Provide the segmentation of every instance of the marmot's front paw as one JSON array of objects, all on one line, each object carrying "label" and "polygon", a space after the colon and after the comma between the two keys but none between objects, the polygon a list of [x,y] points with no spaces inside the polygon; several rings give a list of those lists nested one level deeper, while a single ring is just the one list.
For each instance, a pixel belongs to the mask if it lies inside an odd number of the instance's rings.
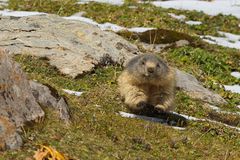
[{"label": "marmot's front paw", "polygon": [[166,112],[167,111],[167,107],[166,107],[163,105],[158,104],[158,105],[155,106],[155,109],[159,112]]},{"label": "marmot's front paw", "polygon": [[140,102],[136,105],[137,109],[142,110],[148,107],[150,105],[146,102],[142,101]]}]

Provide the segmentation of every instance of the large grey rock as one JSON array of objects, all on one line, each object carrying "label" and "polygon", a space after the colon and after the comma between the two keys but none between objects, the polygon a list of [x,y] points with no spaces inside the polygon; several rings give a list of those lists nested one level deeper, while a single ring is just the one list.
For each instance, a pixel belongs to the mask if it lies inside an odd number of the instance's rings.
[{"label": "large grey rock", "polygon": [[0,46],[10,51],[10,53],[19,54],[25,53],[37,56],[48,58],[50,64],[57,67],[62,73],[75,77],[86,72],[92,71],[97,66],[106,65],[112,63],[121,64],[138,53],[138,48],[121,37],[114,33],[100,30],[98,27],[83,22],[64,19],[55,15],[40,15],[42,16],[22,17],[23,18],[0,17]]},{"label": "large grey rock", "polygon": [[18,64],[12,61],[5,51],[0,50],[0,109],[0,138],[1,136],[0,146],[3,149],[9,148],[12,149],[18,148],[22,143],[21,139],[17,133],[16,130],[25,124],[25,123],[38,120],[44,116],[44,112],[35,100],[34,96],[32,94],[30,86],[25,74],[23,73]]},{"label": "large grey rock", "polygon": [[176,69],[176,86],[180,89],[186,92],[190,97],[201,100],[205,102],[217,105],[223,104],[227,103],[221,96],[210,91],[202,86],[195,77],[185,72]]},{"label": "large grey rock", "polygon": [[50,107],[54,109],[58,112],[59,116],[59,118],[65,122],[65,123],[69,123],[70,121],[69,107],[67,103],[63,97],[59,97],[57,93],[58,92],[53,89],[51,89],[48,87],[35,81],[30,81],[30,85],[32,90],[32,92],[38,103],[42,106],[46,107]]}]

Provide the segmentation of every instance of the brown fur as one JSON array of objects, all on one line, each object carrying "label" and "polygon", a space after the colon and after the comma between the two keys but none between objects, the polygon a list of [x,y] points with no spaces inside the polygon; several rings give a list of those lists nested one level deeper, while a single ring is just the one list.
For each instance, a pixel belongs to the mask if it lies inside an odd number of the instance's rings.
[{"label": "brown fur", "polygon": [[[125,69],[118,78],[118,82],[120,93],[123,98],[125,102],[129,107],[130,109],[135,110],[142,110],[140,103],[144,103],[149,104],[162,111],[169,111],[174,109],[174,103],[173,105],[175,94],[175,74],[174,69],[169,67],[161,60],[157,57],[153,55],[148,54],[144,54],[136,57],[129,61]],[[148,68],[153,68],[154,71],[149,78],[149,76]]]}]

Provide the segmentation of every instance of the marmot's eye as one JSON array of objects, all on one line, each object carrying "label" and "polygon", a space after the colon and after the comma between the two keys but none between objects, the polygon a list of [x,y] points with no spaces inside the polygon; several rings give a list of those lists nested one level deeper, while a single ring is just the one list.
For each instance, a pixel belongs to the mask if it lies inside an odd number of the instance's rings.
[{"label": "marmot's eye", "polygon": [[145,65],[145,62],[143,61],[140,63],[143,65]]},{"label": "marmot's eye", "polygon": [[157,64],[158,69],[160,66],[160,64]]}]

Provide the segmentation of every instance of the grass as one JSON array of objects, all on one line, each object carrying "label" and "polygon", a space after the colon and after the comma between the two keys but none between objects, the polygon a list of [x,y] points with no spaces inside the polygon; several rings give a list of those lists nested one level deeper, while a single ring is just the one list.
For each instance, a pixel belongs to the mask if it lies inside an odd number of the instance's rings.
[{"label": "grass", "polygon": [[[118,115],[118,111],[127,111],[125,105],[121,102],[117,88],[116,80],[122,68],[118,66],[111,66],[95,69],[94,72],[77,79],[73,79],[62,74],[48,64],[46,60],[24,55],[14,57],[20,63],[30,79],[35,79],[56,89],[60,95],[66,97],[70,107],[72,124],[68,126],[61,123],[54,111],[45,107],[46,117],[43,123],[37,124],[33,128],[26,127],[23,136],[25,144],[21,150],[0,153],[0,160],[13,159],[25,160],[33,155],[39,144],[50,145],[72,158],[77,159],[187,159],[222,159],[238,159],[240,155],[240,134],[233,130],[222,126],[205,122],[190,122],[185,130],[181,131],[160,124],[134,119],[123,118]],[[177,40],[186,38],[190,41],[190,45],[178,48],[171,47],[158,54],[172,65],[192,74],[208,88],[223,96],[230,103],[220,108],[231,111],[239,111],[235,106],[239,103],[240,95],[224,91],[222,84],[239,84],[240,80],[230,76],[231,71],[240,71],[239,63],[240,55],[238,50],[211,45],[202,42],[196,35],[218,35],[217,30],[240,34],[239,26],[240,20],[232,16],[219,15],[215,16],[209,16],[200,12],[158,8],[148,4],[136,4],[136,0],[127,0],[123,6],[114,6],[106,4],[93,3],[78,5],[75,0],[59,1],[48,0],[44,1],[38,0],[27,1],[9,0],[9,8],[16,10],[38,11],[57,14],[61,16],[68,16],[80,11],[85,11],[87,17],[91,18],[100,23],[109,22],[127,27],[134,27],[139,26],[160,28],[162,32],[157,34],[167,33],[167,37],[156,42],[159,43],[169,43],[172,39]],[[192,99],[183,92],[178,90],[176,97],[176,111],[185,114],[201,118],[209,118],[237,126],[239,125],[239,116],[234,116],[212,112],[204,107],[204,103]],[[184,14],[187,20],[194,20],[204,22],[198,26],[191,26],[170,17],[167,13]],[[85,92],[79,97],[68,95],[61,90],[68,89]],[[147,35],[140,40],[131,36],[122,34],[127,39],[136,44],[140,41],[146,41],[150,43]],[[130,4],[136,6],[136,8],[129,8]]]},{"label": "grass", "polygon": [[9,3],[8,7],[11,9],[15,10],[34,11],[44,12],[48,13],[57,14],[61,16],[69,16],[73,14],[74,13],[78,12],[78,5],[76,4],[77,0],[29,0],[20,0],[22,1],[14,0],[10,0]]},{"label": "grass", "polygon": [[[36,58],[36,57],[22,55],[15,58],[22,66],[30,79],[35,79],[43,83],[47,83],[56,89],[60,95],[65,96],[70,105],[72,125],[67,126],[60,122],[56,114],[53,110],[45,108],[46,114],[45,120],[31,128],[28,127],[24,128],[24,145],[22,149],[17,151],[8,151],[0,154],[0,159],[14,159],[23,160],[33,155],[39,144],[50,145],[72,158],[77,159],[175,159],[184,159],[188,156],[188,159],[203,159],[207,156],[210,159],[218,159],[227,156],[230,160],[239,157],[240,135],[235,131],[222,126],[205,123],[190,122],[186,130],[181,131],[156,123],[141,120],[124,118],[120,117],[117,113],[119,111],[127,111],[124,105],[119,98],[119,94],[117,90],[116,77],[120,74],[121,68],[117,66],[112,66],[96,69],[94,73],[87,75],[80,79],[72,79],[61,74],[53,67],[49,66],[46,60]],[[177,106],[176,111],[199,117],[206,117],[207,113],[201,106],[201,102],[192,100],[182,92],[178,92],[176,102]],[[83,96],[77,97],[66,94],[60,89],[65,88],[76,90],[81,90],[85,92]]]},{"label": "grass", "polygon": [[[129,0],[125,1],[125,5],[121,6],[115,6],[107,4],[96,3],[82,4],[84,5],[76,4],[77,0],[44,0],[46,1],[38,0],[31,0],[33,1],[25,0],[20,1],[14,0],[9,0],[9,9],[18,10],[37,11],[57,14],[61,16],[68,16],[80,11],[86,11],[86,16],[95,20],[100,23],[107,22],[111,22],[122,26],[129,27],[139,26],[146,27],[153,27],[165,29],[175,30],[181,32],[187,33],[193,35],[218,35],[217,30],[239,34],[240,32],[238,25],[240,24],[240,20],[235,17],[230,15],[228,16],[220,14],[216,16],[210,16],[205,14],[201,12],[193,11],[180,10],[170,9],[165,9],[160,7],[156,7],[148,3],[144,4],[138,4],[136,0]],[[200,21],[204,23],[201,25],[188,25],[175,19],[170,17],[169,13],[182,14],[186,16],[186,21],[189,20]],[[136,6],[136,8],[129,8],[129,6]]]}]

